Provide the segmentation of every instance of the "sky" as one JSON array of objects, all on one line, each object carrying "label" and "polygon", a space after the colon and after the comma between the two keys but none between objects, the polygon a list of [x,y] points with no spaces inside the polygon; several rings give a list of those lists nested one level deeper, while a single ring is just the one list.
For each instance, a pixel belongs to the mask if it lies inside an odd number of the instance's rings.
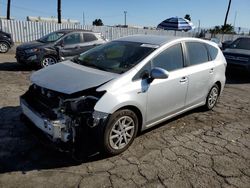
[{"label": "sky", "polygon": [[[188,13],[191,17],[192,21],[197,28],[200,20],[201,27],[206,28],[212,27],[216,25],[222,25],[224,22],[225,15],[228,4],[228,0],[62,0],[62,17],[78,20],[83,24],[83,13],[84,11],[85,23],[89,25],[96,19],[102,19],[104,25],[113,25],[124,24],[124,11],[127,11],[127,24],[137,26],[151,26],[156,27],[161,21],[174,16],[183,17]],[[11,0],[12,4],[11,11],[11,16],[18,20],[25,20],[27,16],[34,16],[49,17],[53,16],[57,17],[57,0]],[[232,0],[231,8],[228,19],[228,23],[234,25],[234,19],[235,21],[235,27],[250,28],[250,0]],[[6,8],[7,0],[0,0],[0,16],[6,16]]]}]

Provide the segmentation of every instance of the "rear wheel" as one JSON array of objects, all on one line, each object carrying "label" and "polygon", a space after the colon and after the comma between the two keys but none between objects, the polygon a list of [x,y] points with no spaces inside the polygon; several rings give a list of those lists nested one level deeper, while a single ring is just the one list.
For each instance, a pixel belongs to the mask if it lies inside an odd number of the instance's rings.
[{"label": "rear wheel", "polygon": [[205,107],[207,110],[211,110],[216,104],[219,96],[219,88],[217,84],[215,84],[210,90],[207,97]]},{"label": "rear wheel", "polygon": [[7,53],[10,47],[9,46],[6,42],[0,42],[0,53]]},{"label": "rear wheel", "polygon": [[41,61],[41,67],[43,68],[54,64],[57,63],[57,59],[54,57],[51,56],[48,56],[44,57]]},{"label": "rear wheel", "polygon": [[105,129],[104,134],[103,148],[105,153],[112,155],[116,155],[121,153],[127,149],[130,146],[134,139],[137,133],[138,129],[138,119],[136,115],[133,111],[125,109],[124,110],[120,110],[114,113],[111,117]]}]

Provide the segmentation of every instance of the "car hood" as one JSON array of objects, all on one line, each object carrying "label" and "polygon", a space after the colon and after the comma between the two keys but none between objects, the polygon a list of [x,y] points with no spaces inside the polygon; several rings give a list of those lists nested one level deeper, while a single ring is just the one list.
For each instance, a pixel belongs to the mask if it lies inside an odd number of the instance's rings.
[{"label": "car hood", "polygon": [[119,74],[116,74],[91,68],[74,63],[70,61],[65,61],[40,70],[32,74],[31,78],[31,82],[39,86],[55,91],[66,94],[71,94],[91,88],[98,86],[106,82],[119,76]]},{"label": "car hood", "polygon": [[247,55],[250,56],[250,50],[238,49],[237,49],[228,48],[224,50],[223,53],[226,54],[243,55]]},{"label": "car hood", "polygon": [[33,48],[37,48],[43,46],[44,47],[49,45],[51,43],[44,43],[37,41],[33,41],[31,42],[25,43],[18,46],[17,48],[20,49],[24,50]]}]

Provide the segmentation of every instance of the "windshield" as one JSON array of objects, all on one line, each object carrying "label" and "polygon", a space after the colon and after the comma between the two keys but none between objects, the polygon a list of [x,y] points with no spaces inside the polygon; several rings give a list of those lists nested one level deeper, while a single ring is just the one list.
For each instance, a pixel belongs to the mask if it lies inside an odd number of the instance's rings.
[{"label": "windshield", "polygon": [[141,43],[121,41],[115,41],[99,46],[88,51],[73,59],[73,61],[82,65],[87,66],[106,71],[121,74],[129,70],[133,67],[152,52],[156,49],[150,46],[151,45],[146,45]]},{"label": "windshield", "polygon": [[60,38],[66,34],[63,32],[52,32],[54,33],[49,33],[49,34],[42,37],[43,38],[38,39],[38,41],[45,43],[55,42],[56,41]]},{"label": "windshield", "polygon": [[241,38],[239,39],[238,39],[232,43],[231,42],[230,48],[239,49],[241,49],[250,50],[250,38]]}]

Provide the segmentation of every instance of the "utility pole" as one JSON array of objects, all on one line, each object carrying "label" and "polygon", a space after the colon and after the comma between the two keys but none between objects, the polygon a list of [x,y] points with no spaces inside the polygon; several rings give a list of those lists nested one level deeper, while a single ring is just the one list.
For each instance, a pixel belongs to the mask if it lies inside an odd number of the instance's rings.
[{"label": "utility pole", "polygon": [[235,25],[237,16],[237,12],[236,10],[235,14],[233,27],[235,28]]},{"label": "utility pole", "polygon": [[61,0],[59,0],[57,1],[57,5],[58,19],[58,23],[61,23]]},{"label": "utility pole", "polygon": [[83,25],[85,25],[85,15],[83,10],[82,19],[83,19],[82,22],[83,20]]},{"label": "utility pole", "polygon": [[198,33],[200,33],[200,20],[198,20]]},{"label": "utility pole", "polygon": [[124,26],[128,25],[127,24],[126,21],[126,17],[127,11],[124,11]]},{"label": "utility pole", "polygon": [[229,0],[229,2],[226,14],[224,22],[224,26],[226,26],[227,22],[227,20],[230,8],[231,4],[231,0]]},{"label": "utility pole", "polygon": [[11,0],[8,0],[7,3],[7,20],[10,20],[10,12]]}]

